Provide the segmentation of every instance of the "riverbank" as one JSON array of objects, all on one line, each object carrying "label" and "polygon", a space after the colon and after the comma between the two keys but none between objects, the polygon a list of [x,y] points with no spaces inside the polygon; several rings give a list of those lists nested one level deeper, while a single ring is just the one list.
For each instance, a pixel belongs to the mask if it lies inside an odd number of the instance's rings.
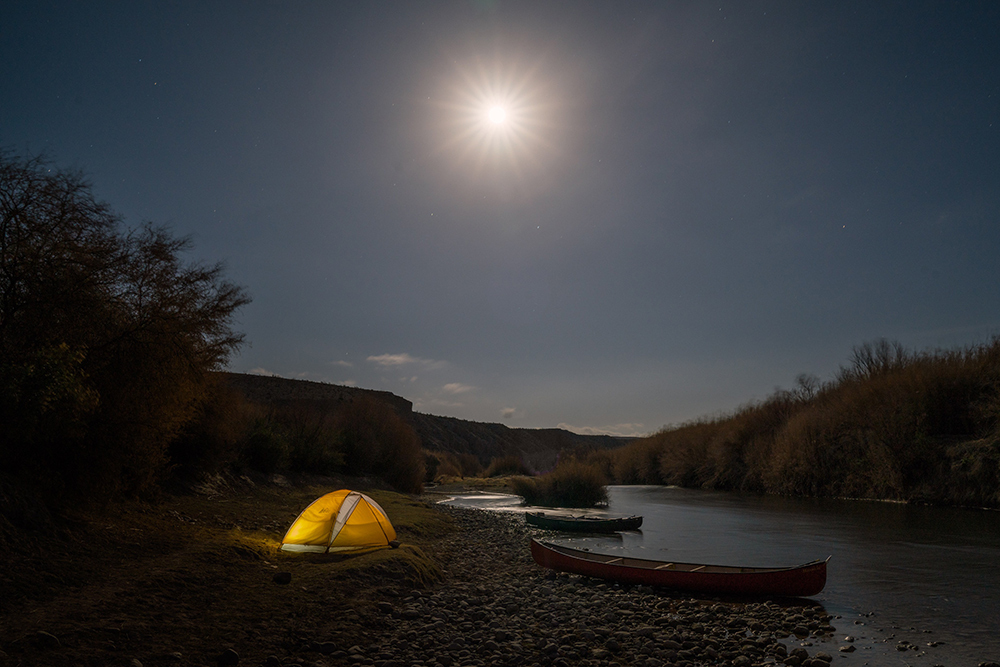
[{"label": "riverbank", "polygon": [[434,590],[417,592],[396,603],[381,606],[390,618],[390,631],[380,641],[337,655],[342,659],[377,667],[481,665],[643,665],[654,667],[673,665],[747,665],[770,663],[827,667],[838,652],[831,617],[818,605],[728,602],[677,595],[644,587],[622,587],[602,581],[555,573],[535,566],[526,547],[530,535],[520,516],[456,508],[444,508],[460,529],[446,540],[450,559],[445,571],[446,583]]},{"label": "riverbank", "polygon": [[777,390],[766,399],[745,404],[734,411],[672,426],[613,450],[591,452],[585,460],[603,467],[606,477],[614,484],[676,485],[688,488],[822,498],[866,498],[945,506],[1000,509],[1000,337],[987,343],[953,350],[911,351],[883,340],[855,347],[849,365],[840,369],[834,379],[823,383],[816,377],[799,376],[795,390]]},{"label": "riverbank", "polygon": [[[517,515],[432,505],[424,499],[373,489],[367,490],[388,510],[403,547],[351,557],[289,555],[278,550],[281,534],[298,512],[320,493],[355,482],[335,479],[303,486],[230,482],[166,500],[155,506],[134,506],[45,538],[36,535],[30,548],[3,554],[9,566],[0,576],[0,667],[40,665],[203,666],[227,665],[332,667],[347,664],[380,667],[463,667],[494,665],[584,666],[641,665],[652,667],[711,665],[860,665],[875,655],[845,638],[852,630],[814,603],[738,602],[697,598],[551,573],[532,563],[527,545],[530,533]],[[929,649],[901,642],[899,651],[916,658]]]}]

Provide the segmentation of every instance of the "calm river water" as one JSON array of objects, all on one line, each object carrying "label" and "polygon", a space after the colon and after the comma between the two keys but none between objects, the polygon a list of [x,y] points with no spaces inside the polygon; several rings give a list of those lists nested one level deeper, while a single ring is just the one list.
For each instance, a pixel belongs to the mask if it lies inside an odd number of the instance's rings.
[{"label": "calm river water", "polygon": [[[608,514],[644,516],[642,530],[611,537],[558,537],[558,542],[583,543],[590,549],[655,559],[755,566],[794,565],[830,555],[827,588],[813,599],[837,616],[838,644],[824,649],[834,654],[846,635],[854,636],[857,651],[845,660],[835,660],[835,665],[975,665],[988,660],[1000,662],[1000,512],[915,506],[884,502],[763,497],[655,486],[610,486]],[[516,496],[468,495],[445,501],[452,504],[524,512]],[[922,652],[894,650],[900,639],[925,647]],[[939,647],[927,648],[929,642],[943,642]]]}]

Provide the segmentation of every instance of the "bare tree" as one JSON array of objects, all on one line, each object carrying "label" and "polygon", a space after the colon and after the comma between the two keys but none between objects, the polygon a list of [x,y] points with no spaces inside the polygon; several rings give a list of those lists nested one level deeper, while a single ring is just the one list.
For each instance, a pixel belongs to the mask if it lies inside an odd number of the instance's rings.
[{"label": "bare tree", "polygon": [[850,368],[841,369],[840,375],[842,379],[851,378],[869,378],[884,374],[905,365],[913,357],[899,341],[890,341],[884,338],[871,342],[867,342],[853,348],[850,360],[851,364]]}]

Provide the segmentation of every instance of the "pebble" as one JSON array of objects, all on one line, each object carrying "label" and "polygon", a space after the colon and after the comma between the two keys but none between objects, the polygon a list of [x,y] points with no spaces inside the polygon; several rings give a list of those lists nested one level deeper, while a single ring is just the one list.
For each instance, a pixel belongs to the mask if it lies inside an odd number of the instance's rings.
[{"label": "pebble", "polygon": [[235,667],[240,662],[240,656],[236,651],[230,648],[227,648],[221,653],[217,659],[217,663],[218,667]]}]

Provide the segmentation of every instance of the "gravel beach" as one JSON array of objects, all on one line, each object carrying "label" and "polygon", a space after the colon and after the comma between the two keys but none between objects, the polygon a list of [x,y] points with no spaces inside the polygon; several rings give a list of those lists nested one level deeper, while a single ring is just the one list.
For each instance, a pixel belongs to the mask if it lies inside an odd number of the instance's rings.
[{"label": "gravel beach", "polygon": [[821,607],[785,605],[767,601],[742,603],[688,597],[641,586],[621,587],[612,583],[544,570],[533,563],[527,546],[531,533],[519,515],[441,506],[462,528],[441,545],[445,582],[429,591],[416,591],[400,599],[378,602],[378,608],[389,620],[389,630],[370,644],[333,651],[326,657],[332,662],[380,667],[459,667],[487,665],[643,665],[647,667],[740,666],[775,664],[811,667],[828,667],[841,648],[834,641],[833,619]]}]

